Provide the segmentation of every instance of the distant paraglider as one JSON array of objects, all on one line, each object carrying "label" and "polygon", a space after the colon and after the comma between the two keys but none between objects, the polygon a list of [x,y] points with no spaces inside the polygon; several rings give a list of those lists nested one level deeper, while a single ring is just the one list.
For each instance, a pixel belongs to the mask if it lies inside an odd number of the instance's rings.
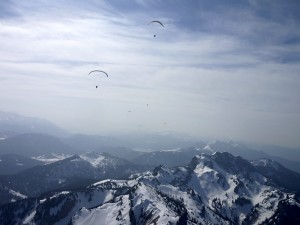
[{"label": "distant paraglider", "polygon": [[[90,74],[95,72],[99,72],[105,74],[108,78],[108,74],[104,71],[100,70],[94,70],[90,71],[88,75],[90,75]],[[96,88],[98,88],[98,85],[96,85]]]},{"label": "distant paraglider", "polygon": [[[156,23],[161,25],[163,28],[164,26],[162,22],[157,20],[152,20],[154,21],[150,21],[148,24],[148,25],[152,23]],[[153,35],[154,39],[157,35],[155,34]]]}]

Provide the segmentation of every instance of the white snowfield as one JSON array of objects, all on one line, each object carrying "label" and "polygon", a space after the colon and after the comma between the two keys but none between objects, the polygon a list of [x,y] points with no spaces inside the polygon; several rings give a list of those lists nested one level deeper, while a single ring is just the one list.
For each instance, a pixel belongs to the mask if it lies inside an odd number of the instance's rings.
[{"label": "white snowfield", "polygon": [[54,163],[55,162],[65,159],[69,157],[71,157],[71,155],[61,154],[56,154],[52,153],[52,154],[45,156],[47,155],[43,155],[32,157],[31,158],[42,162],[46,164]]}]

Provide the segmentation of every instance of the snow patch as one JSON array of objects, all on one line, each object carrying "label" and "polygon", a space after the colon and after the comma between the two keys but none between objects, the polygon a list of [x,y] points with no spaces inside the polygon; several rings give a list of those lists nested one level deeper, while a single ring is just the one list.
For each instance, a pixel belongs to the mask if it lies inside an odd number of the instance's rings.
[{"label": "snow patch", "polygon": [[50,199],[55,198],[61,195],[66,195],[70,193],[69,191],[63,191],[58,193],[57,193],[50,197]]},{"label": "snow patch", "polygon": [[97,153],[90,155],[92,153],[85,153],[87,154],[80,155],[80,159],[81,158],[84,160],[88,161],[92,166],[97,168],[105,158],[102,154],[95,154]]},{"label": "snow patch", "polygon": [[23,224],[33,224],[32,221],[36,213],[36,210],[34,210],[24,219]]},{"label": "snow patch", "polygon": [[181,148],[174,148],[176,149],[170,149],[162,150],[159,152],[180,152],[181,150]]},{"label": "snow patch", "polygon": [[48,156],[44,155],[33,157],[30,158],[46,163],[44,164],[47,164],[53,163],[70,157],[71,157],[71,155],[59,154],[52,154]]},{"label": "snow patch", "polygon": [[28,198],[27,197],[27,196],[20,193],[11,189],[10,188],[9,193],[12,194],[14,196],[18,197],[22,199]]},{"label": "snow patch", "polygon": [[214,151],[211,147],[210,145],[206,145],[203,149],[209,151],[214,152]]}]

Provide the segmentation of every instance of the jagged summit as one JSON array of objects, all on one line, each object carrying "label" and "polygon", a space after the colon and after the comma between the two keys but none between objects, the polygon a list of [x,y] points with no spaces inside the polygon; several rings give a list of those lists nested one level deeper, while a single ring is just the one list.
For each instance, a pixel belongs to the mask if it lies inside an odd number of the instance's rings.
[{"label": "jagged summit", "polygon": [[207,154],[203,153],[194,157],[193,158],[190,164],[190,165],[193,169],[197,164],[204,164],[204,165],[209,167],[212,169],[218,169],[218,167],[222,168],[234,174],[255,172],[255,168],[246,160],[239,156],[234,156],[231,154],[227,152],[215,152],[212,154]]}]

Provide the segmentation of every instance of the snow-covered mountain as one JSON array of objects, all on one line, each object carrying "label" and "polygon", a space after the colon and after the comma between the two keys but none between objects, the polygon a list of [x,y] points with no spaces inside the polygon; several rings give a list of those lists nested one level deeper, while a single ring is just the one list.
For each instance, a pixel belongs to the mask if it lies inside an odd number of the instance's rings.
[{"label": "snow-covered mountain", "polygon": [[[144,171],[144,167],[138,166],[126,160],[104,153],[96,153],[91,152],[80,155],[76,155],[50,164],[34,167],[20,172],[16,174],[4,176],[0,176],[0,184],[7,189],[16,191],[25,196],[33,197],[49,191],[61,189],[70,189],[82,187],[92,183],[98,180],[110,178],[111,179],[121,179],[128,178],[131,174]],[[0,205],[10,201],[3,201],[0,198]]]},{"label": "snow-covered mountain", "polygon": [[5,133],[5,132],[9,133],[13,132],[21,134],[24,133],[44,133],[55,136],[62,137],[69,135],[68,132],[57,126],[48,120],[20,115],[16,113],[0,111],[0,131],[3,137]]},{"label": "snow-covered mountain", "polygon": [[277,161],[284,166],[293,171],[300,172],[300,163],[296,161],[292,161],[288,160],[275,156],[269,155],[262,151],[249,148],[244,145],[231,141],[216,141],[201,145],[200,143],[200,147],[178,148],[168,149],[156,151],[140,153],[137,157],[130,160],[144,165],[155,166],[161,165],[172,166],[179,166],[188,164],[193,156],[199,154],[203,153],[224,152],[228,152],[236,156],[240,156],[248,160],[258,160],[264,158],[271,159]]},{"label": "snow-covered mountain", "polygon": [[300,174],[290,170],[284,167],[276,161],[268,159],[262,159],[258,160],[254,160],[250,163],[261,173],[265,176],[267,177],[275,183],[290,190],[299,191],[300,191]]},{"label": "snow-covered mountain", "polygon": [[215,142],[208,143],[204,148],[204,149],[208,149],[212,152],[228,152],[236,156],[240,156],[248,160],[256,160],[264,158],[270,159],[274,160],[278,162],[282,165],[289,169],[297,172],[300,173],[300,159],[295,157],[294,161],[290,160],[280,157],[272,155],[270,149],[269,151],[270,155],[261,150],[258,150],[250,148],[242,144],[237,143],[232,141],[213,141]]},{"label": "snow-covered mountain", "polygon": [[[215,153],[211,154],[201,154],[194,157],[188,166],[171,168],[162,166],[158,167],[152,172],[146,172],[137,174],[126,180],[103,180],[80,190],[65,192],[49,193],[39,197],[26,199],[0,207],[0,224],[72,224],[76,225],[95,224],[180,224],[299,224],[300,216],[300,204],[295,194],[285,192],[279,188],[271,185],[270,181],[260,173],[247,161],[240,157],[236,157],[228,153]],[[93,159],[92,164],[99,165]]]}]

